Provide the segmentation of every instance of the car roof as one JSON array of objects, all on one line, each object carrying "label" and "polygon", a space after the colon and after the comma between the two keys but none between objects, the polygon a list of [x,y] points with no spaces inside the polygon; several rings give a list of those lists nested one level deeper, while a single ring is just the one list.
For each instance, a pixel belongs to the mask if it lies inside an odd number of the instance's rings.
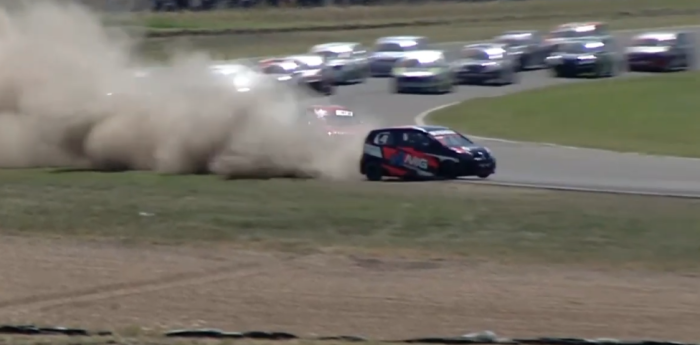
[{"label": "car roof", "polygon": [[498,36],[496,36],[500,38],[511,37],[523,37],[535,34],[538,31],[532,30],[509,30],[511,31],[506,31],[502,33]]},{"label": "car roof", "polygon": [[353,46],[360,44],[356,42],[329,42],[331,43],[326,43],[315,45],[309,50],[313,52],[321,51],[344,52],[352,50]]},{"label": "car roof", "polygon": [[415,125],[410,125],[406,126],[395,126],[380,128],[373,130],[373,132],[391,130],[411,129],[427,133],[435,131],[453,131],[449,128],[444,126],[439,126],[425,125],[421,126]]},{"label": "car roof", "polygon": [[415,41],[425,39],[425,37],[423,36],[384,36],[386,37],[381,37],[376,40],[376,43],[387,43],[392,42],[397,43],[403,41]]},{"label": "car roof", "polygon": [[667,40],[671,40],[676,38],[679,33],[680,32],[668,31],[658,31],[654,32],[647,32],[639,34],[634,37],[636,39],[648,39]]},{"label": "car roof", "polygon": [[299,54],[295,55],[291,55],[286,57],[286,59],[296,61],[298,61],[305,64],[310,64],[312,65],[321,64],[324,62],[324,58],[322,56],[314,54]]}]

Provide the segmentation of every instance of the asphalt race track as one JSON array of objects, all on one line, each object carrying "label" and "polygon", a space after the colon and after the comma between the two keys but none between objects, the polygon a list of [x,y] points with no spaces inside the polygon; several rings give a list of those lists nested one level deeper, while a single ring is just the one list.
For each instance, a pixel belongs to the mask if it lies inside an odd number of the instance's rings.
[{"label": "asphalt race track", "polygon": [[[560,147],[544,144],[509,142],[503,140],[482,138],[480,142],[491,148],[498,160],[498,171],[488,180],[494,184],[519,185],[544,188],[590,190],[604,192],[618,192],[636,194],[655,194],[700,197],[700,159],[691,159],[623,153],[589,149]],[[330,101],[350,107],[359,113],[367,113],[382,119],[385,125],[408,125],[416,123],[416,115],[446,104],[475,98],[500,96],[523,90],[575,82],[596,82],[581,80],[565,80],[550,78],[545,71],[522,72],[519,85],[501,87],[479,86],[460,86],[455,93],[445,95],[391,94],[388,79],[374,78],[363,84],[340,87]],[[443,49],[454,55],[463,44],[446,43],[435,45],[439,49]],[[616,34],[624,45],[634,32],[627,31]],[[643,77],[646,73],[627,73],[621,77]],[[700,33],[700,28],[691,28],[696,32]],[[700,48],[696,56],[700,56]]]}]

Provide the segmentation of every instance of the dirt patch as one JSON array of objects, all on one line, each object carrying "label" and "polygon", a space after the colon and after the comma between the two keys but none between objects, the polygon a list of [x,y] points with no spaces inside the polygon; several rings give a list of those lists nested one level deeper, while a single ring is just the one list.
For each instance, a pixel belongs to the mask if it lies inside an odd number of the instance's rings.
[{"label": "dirt patch", "polygon": [[212,327],[230,330],[285,330],[301,334],[359,334],[375,338],[398,338],[429,335],[455,335],[477,330],[491,329],[505,336],[531,336],[544,335],[640,338],[698,339],[700,332],[694,322],[700,314],[697,297],[698,277],[655,273],[597,271],[550,266],[510,266],[461,261],[411,261],[333,256],[326,254],[295,256],[234,251],[221,246],[198,249],[162,246],[136,246],[104,241],[42,240],[3,236],[0,247],[0,316],[4,321],[118,329],[140,326],[151,328]]}]

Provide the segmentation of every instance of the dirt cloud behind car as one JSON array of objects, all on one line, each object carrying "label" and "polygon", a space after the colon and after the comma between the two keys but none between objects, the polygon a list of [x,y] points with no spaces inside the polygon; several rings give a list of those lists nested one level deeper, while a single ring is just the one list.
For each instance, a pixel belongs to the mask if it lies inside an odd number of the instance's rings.
[{"label": "dirt cloud behind car", "polygon": [[134,78],[134,71],[146,67],[149,63],[133,49],[137,40],[122,31],[104,26],[98,16],[80,5],[37,1],[26,2],[4,1],[0,5],[15,5],[0,12],[0,168],[66,167],[105,170],[151,170],[155,172],[181,174],[206,172],[233,178],[245,177],[303,176],[333,178],[355,177],[362,142],[328,143],[323,135],[294,120],[304,101],[300,91],[285,88],[273,82],[258,82],[250,92],[239,93],[209,73],[201,73],[212,61],[204,52],[181,52],[165,63],[166,73],[157,73],[147,78]]}]

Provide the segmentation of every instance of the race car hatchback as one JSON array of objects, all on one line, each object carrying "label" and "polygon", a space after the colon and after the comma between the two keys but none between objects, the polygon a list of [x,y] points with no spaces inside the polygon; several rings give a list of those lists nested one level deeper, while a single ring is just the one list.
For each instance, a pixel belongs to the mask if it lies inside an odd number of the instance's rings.
[{"label": "race car hatchback", "polygon": [[485,178],[495,173],[496,165],[496,160],[488,148],[478,145],[462,134],[445,127],[437,126],[405,126],[374,129],[366,136],[362,155],[359,166],[360,173],[364,175],[371,181],[379,181],[386,177],[397,177],[403,179],[455,179],[460,177],[473,176]]}]

